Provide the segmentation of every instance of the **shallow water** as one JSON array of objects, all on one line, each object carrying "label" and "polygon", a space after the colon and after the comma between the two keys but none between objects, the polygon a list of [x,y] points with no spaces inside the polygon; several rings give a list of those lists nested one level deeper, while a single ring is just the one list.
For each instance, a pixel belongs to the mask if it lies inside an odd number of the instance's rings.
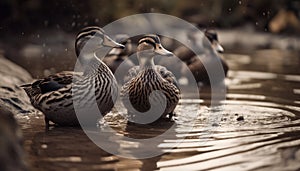
[{"label": "shallow water", "polygon": [[[134,157],[134,152],[145,153],[163,153],[159,156],[145,159],[130,159],[113,155],[100,148],[91,141],[81,129],[55,127],[46,132],[44,126],[43,117],[40,113],[20,118],[25,139],[25,144],[32,170],[167,170],[300,170],[300,54],[295,52],[272,50],[259,50],[251,53],[228,53],[224,55],[230,66],[229,77],[226,81],[227,91],[225,100],[220,101],[218,106],[210,107],[205,89],[201,91],[203,100],[183,99],[176,109],[177,116],[174,123],[165,122],[159,124],[141,127],[136,125],[126,125],[124,117],[113,112],[104,119],[100,127],[92,132],[93,135],[106,135],[107,139],[101,141],[122,155]],[[142,139],[152,138],[163,133],[173,126],[174,129],[157,141],[146,143],[124,140],[123,137]]]}]

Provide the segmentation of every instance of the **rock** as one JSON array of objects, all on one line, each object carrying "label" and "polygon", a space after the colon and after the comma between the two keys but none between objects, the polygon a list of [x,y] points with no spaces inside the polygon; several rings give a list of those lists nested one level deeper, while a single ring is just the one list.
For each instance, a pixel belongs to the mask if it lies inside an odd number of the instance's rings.
[{"label": "rock", "polygon": [[0,105],[0,170],[3,171],[26,171],[27,169],[24,158],[23,143],[22,135],[16,120],[13,113],[4,107]]},{"label": "rock", "polygon": [[217,123],[212,123],[213,128],[214,127],[218,127],[220,125]]},{"label": "rock", "polygon": [[1,93],[0,102],[0,106],[2,106],[6,108],[15,114],[20,114],[20,113],[24,114],[36,111],[32,106],[28,98],[23,89],[19,87],[21,85],[31,81],[33,79],[32,78],[28,72],[19,66],[10,61],[6,59],[0,53],[0,95]]},{"label": "rock", "polygon": [[23,89],[19,87],[19,86],[28,82],[32,81],[32,78],[28,72],[19,66],[8,60],[4,58],[2,54],[0,53],[0,114],[0,171],[23,171],[27,170],[24,158],[23,149],[23,142],[22,138],[21,131],[15,118],[21,115],[32,113],[36,111],[32,106],[28,98]]}]

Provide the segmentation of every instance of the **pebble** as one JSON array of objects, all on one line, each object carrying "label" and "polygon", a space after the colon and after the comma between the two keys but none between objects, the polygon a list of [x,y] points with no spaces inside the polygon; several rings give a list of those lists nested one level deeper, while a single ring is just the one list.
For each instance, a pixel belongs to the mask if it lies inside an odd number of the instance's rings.
[{"label": "pebble", "polygon": [[243,116],[239,116],[237,119],[237,121],[244,121],[244,117]]}]

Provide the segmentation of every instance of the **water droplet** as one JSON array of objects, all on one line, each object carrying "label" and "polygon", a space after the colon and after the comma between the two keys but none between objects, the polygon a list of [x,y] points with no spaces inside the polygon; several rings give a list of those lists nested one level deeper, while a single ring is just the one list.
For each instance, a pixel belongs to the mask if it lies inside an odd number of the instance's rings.
[{"label": "water droplet", "polygon": [[227,10],[231,12],[232,9],[230,8]]},{"label": "water droplet", "polygon": [[99,18],[96,18],[95,21],[95,23],[98,23],[99,22]]},{"label": "water droplet", "polygon": [[37,38],[40,38],[40,36],[41,35],[37,34]]},{"label": "water droplet", "polygon": [[74,27],[75,27],[76,23],[74,22],[72,22],[71,26]]},{"label": "water droplet", "polygon": [[66,47],[65,49],[66,53],[68,50]]},{"label": "water droplet", "polygon": [[47,144],[42,144],[41,147],[42,149],[46,149],[47,148]]},{"label": "water droplet", "polygon": [[257,26],[260,24],[257,22],[254,24]]},{"label": "water droplet", "polygon": [[48,51],[50,53],[52,51],[51,48],[48,48],[47,52]]},{"label": "water droplet", "polygon": [[239,1],[239,5],[243,4],[241,3],[243,2]]},{"label": "water droplet", "polygon": [[22,32],[21,31],[21,35],[24,35],[26,33]]}]

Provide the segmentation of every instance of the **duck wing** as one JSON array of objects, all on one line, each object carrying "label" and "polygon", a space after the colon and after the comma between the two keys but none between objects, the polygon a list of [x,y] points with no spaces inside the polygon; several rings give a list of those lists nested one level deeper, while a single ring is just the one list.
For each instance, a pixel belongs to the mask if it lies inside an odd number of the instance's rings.
[{"label": "duck wing", "polygon": [[58,90],[66,86],[71,84],[74,81],[72,80],[82,76],[82,73],[73,72],[69,71],[64,71],[66,72],[63,72],[51,75],[45,78],[36,80],[36,81],[30,84],[27,84],[20,86],[24,88],[26,92],[32,92],[29,94],[43,94],[54,91]]},{"label": "duck wing", "polygon": [[174,85],[179,89],[179,88],[176,78],[172,72],[168,70],[167,69],[166,67],[158,65],[155,65],[155,68],[158,73],[160,73],[160,74],[165,80]]},{"label": "duck wing", "polygon": [[77,79],[82,76],[82,73],[69,71],[65,71],[55,74],[51,75],[45,78],[41,81],[39,82],[39,86],[42,94],[47,93],[53,91],[55,91],[64,87],[71,84],[74,80],[74,79],[78,80]]},{"label": "duck wing", "polygon": [[127,74],[124,79],[124,83],[130,82],[129,81],[133,78],[135,78],[138,74],[140,70],[140,67],[139,66],[135,66],[130,69],[129,70]]},{"label": "duck wing", "polygon": [[79,73],[70,71],[65,71],[55,74],[47,76],[49,77],[44,78],[44,82],[42,83],[51,82],[55,82],[55,83],[60,85],[63,86],[70,84],[73,82],[73,78],[79,76],[83,75],[81,74],[83,73]]}]

